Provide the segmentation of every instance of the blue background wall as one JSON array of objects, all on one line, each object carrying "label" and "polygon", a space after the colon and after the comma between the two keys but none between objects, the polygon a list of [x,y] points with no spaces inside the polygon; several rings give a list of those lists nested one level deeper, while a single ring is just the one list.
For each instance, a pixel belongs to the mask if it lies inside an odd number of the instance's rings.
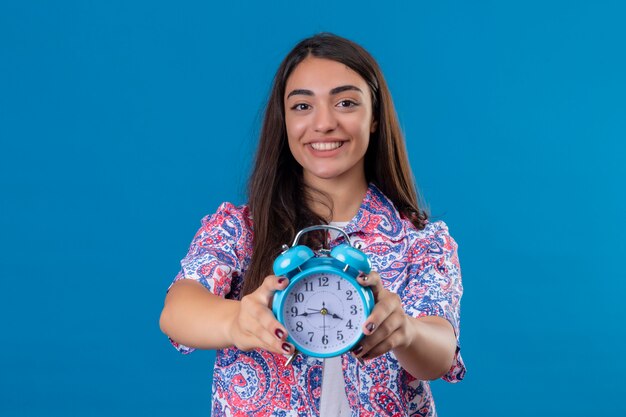
[{"label": "blue background wall", "polygon": [[388,79],[407,138],[415,176],[435,218],[445,219],[459,244],[466,292],[462,303],[462,349],[469,370],[465,381],[455,386],[436,381],[434,389],[440,415],[523,416],[625,416],[624,335],[626,200],[624,196],[626,173],[626,7],[620,1],[428,2],[318,2],[295,5],[285,1],[264,6],[241,1],[213,5],[208,2],[116,1],[1,2],[0,11],[0,270],[2,285],[0,308],[0,415],[5,416],[51,416],[170,415],[175,412],[196,416],[209,416],[211,351],[179,357],[159,331],[158,318],[167,287],[203,215],[211,212],[224,200],[241,203],[262,109],[274,71],[282,57],[299,39],[320,31],[332,31],[361,43],[378,59]]}]

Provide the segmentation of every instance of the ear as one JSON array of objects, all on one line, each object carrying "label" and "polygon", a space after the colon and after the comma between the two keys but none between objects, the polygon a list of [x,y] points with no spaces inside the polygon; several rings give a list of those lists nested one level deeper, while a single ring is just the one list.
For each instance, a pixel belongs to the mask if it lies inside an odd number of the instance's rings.
[{"label": "ear", "polygon": [[378,122],[375,120],[373,120],[371,124],[370,132],[372,133],[376,132],[378,126]]}]

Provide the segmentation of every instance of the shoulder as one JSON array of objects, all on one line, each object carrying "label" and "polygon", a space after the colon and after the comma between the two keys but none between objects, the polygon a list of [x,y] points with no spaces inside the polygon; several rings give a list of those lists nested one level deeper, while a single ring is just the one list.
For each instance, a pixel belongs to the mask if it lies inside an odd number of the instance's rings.
[{"label": "shoulder", "polygon": [[417,239],[438,239],[449,235],[449,229],[447,225],[444,221],[427,221],[423,230],[419,230],[413,226],[409,220],[403,220],[410,225],[410,228],[414,230],[414,234]]},{"label": "shoulder", "polygon": [[411,244],[411,255],[418,257],[425,255],[434,256],[447,254],[456,252],[457,248],[457,244],[450,234],[447,224],[443,221],[430,221],[426,223],[424,229],[420,230],[416,229],[407,219],[405,225]]},{"label": "shoulder", "polygon": [[244,221],[249,222],[251,219],[249,208],[247,205],[235,205],[229,202],[224,202],[218,206],[217,210],[213,213],[205,216],[202,220],[202,224],[213,222],[238,221]]},{"label": "shoulder", "polygon": [[383,240],[397,243],[402,242],[403,251],[419,251],[430,246],[454,249],[456,244],[449,234],[448,226],[442,221],[428,221],[423,229],[417,229],[409,219],[401,215],[391,200],[373,184],[370,184],[367,194],[356,217],[346,228],[348,232],[359,231],[372,240]]},{"label": "shoulder", "polygon": [[229,202],[224,202],[219,206],[215,212],[202,218],[200,233],[213,234],[226,234],[235,237],[242,237],[251,233],[252,229],[252,221],[248,205],[241,205],[237,206]]}]

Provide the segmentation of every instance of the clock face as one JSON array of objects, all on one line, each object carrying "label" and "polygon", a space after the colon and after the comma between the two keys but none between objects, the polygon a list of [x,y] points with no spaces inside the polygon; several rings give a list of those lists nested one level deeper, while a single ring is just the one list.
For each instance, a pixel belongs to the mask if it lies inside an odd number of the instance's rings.
[{"label": "clock face", "polygon": [[345,352],[357,342],[362,335],[362,326],[368,314],[360,290],[356,288],[352,282],[334,273],[313,273],[302,278],[295,282],[285,297],[282,307],[282,314],[283,322],[289,333],[290,338],[299,345],[305,351],[321,356],[333,356]]}]

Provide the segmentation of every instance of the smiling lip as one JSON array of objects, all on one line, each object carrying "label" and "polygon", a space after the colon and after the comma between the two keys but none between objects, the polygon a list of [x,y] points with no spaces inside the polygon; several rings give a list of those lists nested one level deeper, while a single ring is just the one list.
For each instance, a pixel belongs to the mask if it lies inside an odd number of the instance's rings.
[{"label": "smiling lip", "polygon": [[316,142],[308,143],[310,147],[317,151],[331,151],[340,148],[343,144],[345,142],[339,141],[334,141],[332,142]]},{"label": "smiling lip", "polygon": [[346,141],[344,140],[333,138],[326,138],[324,139],[312,140],[305,144],[309,148],[316,153],[318,152],[322,153],[327,152],[331,152],[341,148]]}]

